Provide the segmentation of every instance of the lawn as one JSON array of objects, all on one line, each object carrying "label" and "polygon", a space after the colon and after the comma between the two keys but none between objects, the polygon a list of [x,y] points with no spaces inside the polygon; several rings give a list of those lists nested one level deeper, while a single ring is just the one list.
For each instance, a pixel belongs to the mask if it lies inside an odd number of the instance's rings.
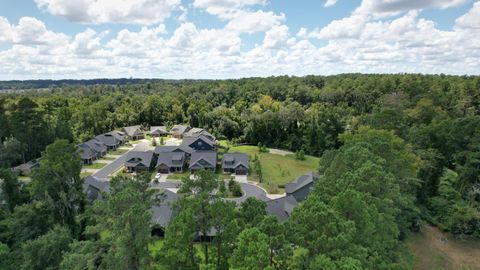
[{"label": "lawn", "polygon": [[129,149],[117,149],[117,150],[109,152],[109,154],[114,155],[122,155],[129,151]]},{"label": "lawn", "polygon": [[108,164],[104,163],[95,163],[88,165],[84,165],[83,168],[88,169],[100,169],[106,166]]},{"label": "lawn", "polygon": [[[254,158],[255,154],[259,157],[262,168],[263,178],[264,182],[261,185],[267,188],[273,188],[277,185],[281,189],[285,184],[290,182],[301,175],[311,171],[317,171],[319,164],[319,158],[306,155],[304,160],[297,160],[294,155],[288,155],[284,156],[270,153],[260,153],[257,146],[243,145],[241,146],[234,146],[229,148],[229,153],[236,152],[245,153],[249,155],[251,163]],[[250,171],[249,180],[258,181],[258,176],[251,172]],[[250,168],[253,168],[252,164],[250,164]]]},{"label": "lawn", "polygon": [[466,269],[480,269],[480,243],[472,239],[468,240],[461,240],[455,239],[452,235],[445,233],[434,227],[425,224],[421,233],[414,234],[407,239],[407,244],[414,256],[413,267],[414,270],[432,269]]},{"label": "lawn", "polygon": [[116,157],[107,157],[105,156],[103,157],[99,160],[108,161],[112,161],[116,159]]},{"label": "lawn", "polygon": [[87,177],[93,174],[89,172],[82,172],[81,174],[80,172],[80,177],[85,178],[83,177]]}]

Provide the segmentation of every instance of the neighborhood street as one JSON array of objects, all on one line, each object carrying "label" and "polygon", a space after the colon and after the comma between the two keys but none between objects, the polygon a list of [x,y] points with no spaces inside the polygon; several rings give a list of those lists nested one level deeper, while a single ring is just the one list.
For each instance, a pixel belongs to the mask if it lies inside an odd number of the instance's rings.
[{"label": "neighborhood street", "polygon": [[128,152],[132,151],[133,150],[140,150],[144,151],[144,150],[149,148],[150,146],[150,141],[146,140],[142,141],[138,144],[132,149],[122,155],[121,156],[92,175],[93,176],[97,178],[108,178],[108,176],[115,172],[123,166]]}]

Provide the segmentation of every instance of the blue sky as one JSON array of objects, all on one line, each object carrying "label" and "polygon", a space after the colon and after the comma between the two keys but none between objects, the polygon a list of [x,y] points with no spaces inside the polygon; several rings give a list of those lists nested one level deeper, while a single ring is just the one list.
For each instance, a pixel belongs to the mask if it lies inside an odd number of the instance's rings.
[{"label": "blue sky", "polygon": [[0,2],[0,75],[0,79],[131,77],[177,78],[230,78],[279,75],[332,74],[351,72],[381,73],[418,72],[423,73],[478,74],[480,70],[480,2],[470,0],[277,0],[54,0],[18,0]]}]

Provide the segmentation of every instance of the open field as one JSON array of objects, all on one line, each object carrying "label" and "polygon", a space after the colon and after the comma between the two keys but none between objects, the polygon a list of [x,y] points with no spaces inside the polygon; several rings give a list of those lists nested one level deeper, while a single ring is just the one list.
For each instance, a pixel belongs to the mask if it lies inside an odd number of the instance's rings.
[{"label": "open field", "polygon": [[[311,171],[317,171],[320,159],[316,157],[306,155],[304,160],[296,160],[294,154],[281,155],[270,153],[260,153],[257,146],[245,145],[240,146],[232,146],[229,148],[229,152],[239,152],[248,154],[250,158],[251,163],[254,158],[255,154],[259,157],[262,168],[264,182],[261,185],[268,189],[273,187],[271,185],[278,185],[281,190],[283,185],[293,180],[297,177]],[[258,181],[258,177],[252,171],[253,166],[250,164],[250,171],[249,180]],[[225,141],[221,143],[225,146]]]},{"label": "open field", "polygon": [[436,269],[437,270],[454,270],[458,269],[467,270],[480,269],[480,242],[472,240],[458,240],[449,234],[441,231],[437,228],[427,225],[422,230],[422,232],[411,236],[407,243],[414,256],[414,265],[413,269],[418,270]]}]

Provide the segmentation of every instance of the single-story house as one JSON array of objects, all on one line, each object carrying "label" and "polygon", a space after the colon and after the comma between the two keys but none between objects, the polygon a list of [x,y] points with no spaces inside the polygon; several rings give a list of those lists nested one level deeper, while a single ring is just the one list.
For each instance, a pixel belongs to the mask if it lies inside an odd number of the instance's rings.
[{"label": "single-story house", "polygon": [[167,174],[171,172],[183,172],[183,169],[185,165],[185,153],[181,152],[161,152],[158,157],[157,160],[155,168],[159,173]]},{"label": "single-story house", "polygon": [[144,139],[144,133],[141,126],[139,125],[134,125],[136,126],[132,126],[124,127],[123,130],[129,139],[133,140],[137,140]]},{"label": "single-story house", "polygon": [[95,139],[93,139],[82,143],[92,149],[96,154],[97,158],[100,158],[106,155],[107,151],[107,146],[102,142]]},{"label": "single-story house", "polygon": [[124,132],[117,130],[113,130],[113,131],[106,133],[106,135],[110,135],[114,137],[116,140],[120,141],[120,144],[123,144],[127,142],[129,140],[126,138],[126,134]]},{"label": "single-story house", "polygon": [[184,137],[195,137],[204,136],[211,140],[212,142],[216,142],[216,138],[210,133],[204,129],[202,128],[192,128],[184,134]]},{"label": "single-story house", "polygon": [[128,172],[133,173],[131,172],[139,173],[150,170],[152,167],[152,165],[154,157],[154,153],[151,151],[131,151],[127,153],[127,154],[124,165],[127,171]]},{"label": "single-story house", "polygon": [[79,144],[77,146],[79,150],[80,156],[83,164],[88,165],[88,164],[92,164],[97,158],[97,153],[91,148],[85,144]]},{"label": "single-story house", "polygon": [[201,151],[197,152],[193,152],[191,156],[190,161],[189,169],[190,169],[192,173],[194,173],[199,170],[204,169],[209,169],[214,171],[216,169],[217,161],[217,153],[214,151]]},{"label": "single-story house", "polygon": [[101,179],[91,176],[89,176],[84,179],[83,188],[83,190],[86,195],[87,199],[91,201],[99,199],[99,200],[103,199],[102,193],[105,192],[109,192],[109,181],[106,179]]},{"label": "single-story house", "polygon": [[155,154],[158,155],[161,153],[168,152],[172,152],[185,153],[185,158],[188,159],[189,159],[192,153],[196,151],[190,147],[186,145],[182,144],[183,145],[173,146],[157,146],[154,151]]},{"label": "single-story house", "polygon": [[215,143],[208,138],[208,137],[201,135],[202,136],[194,137],[184,137],[181,145],[185,145],[197,151],[210,151],[215,149]]},{"label": "single-story house", "polygon": [[190,127],[185,125],[175,125],[171,128],[170,133],[174,138],[179,138],[177,139],[183,138],[183,136],[189,129],[190,131]]},{"label": "single-story house", "polygon": [[222,162],[222,166],[224,173],[232,173],[238,175],[246,175],[248,174],[249,166],[249,158],[247,154],[239,153],[225,153],[223,156]]},{"label": "single-story house", "polygon": [[151,126],[150,128],[150,132],[152,136],[156,137],[165,136],[169,134],[165,126]]},{"label": "single-story house", "polygon": [[101,142],[105,145],[106,145],[108,150],[112,150],[115,151],[122,143],[123,142],[119,140],[111,133],[104,133],[106,134],[102,134],[95,137],[96,140]]},{"label": "single-story house", "polygon": [[33,170],[37,169],[40,165],[38,161],[38,159],[34,160],[32,160],[14,167],[13,166],[12,171],[20,175],[30,175],[33,171]]},{"label": "single-story house", "polygon": [[291,214],[294,208],[301,202],[306,199],[312,188],[315,181],[320,178],[316,173],[311,172],[297,178],[294,182],[288,183],[285,187],[286,196],[276,199],[267,202],[266,210],[268,214],[276,216],[279,221],[285,221]]}]

